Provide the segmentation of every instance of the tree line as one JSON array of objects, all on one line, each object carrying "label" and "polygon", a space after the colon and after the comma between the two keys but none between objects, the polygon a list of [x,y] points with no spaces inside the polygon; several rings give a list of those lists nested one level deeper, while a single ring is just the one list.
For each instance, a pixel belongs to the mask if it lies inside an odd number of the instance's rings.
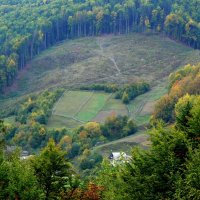
[{"label": "tree line", "polygon": [[170,37],[174,39],[179,40],[194,48],[200,48],[200,25],[199,27],[200,15],[198,11],[200,2],[194,0],[190,1],[186,0],[179,1],[165,0],[151,0],[147,1],[137,0],[100,0],[96,1],[90,0],[75,0],[77,1],[66,0],[62,1],[58,0],[50,1],[52,0],[8,0],[10,1],[2,0],[0,7],[0,42],[1,46],[0,51],[0,88],[2,92],[5,87],[11,85],[18,71],[24,68],[27,62],[42,51],[62,40],[86,36],[91,36],[112,33],[117,34],[128,33],[132,31],[137,32],[153,31],[158,32],[164,32]]}]

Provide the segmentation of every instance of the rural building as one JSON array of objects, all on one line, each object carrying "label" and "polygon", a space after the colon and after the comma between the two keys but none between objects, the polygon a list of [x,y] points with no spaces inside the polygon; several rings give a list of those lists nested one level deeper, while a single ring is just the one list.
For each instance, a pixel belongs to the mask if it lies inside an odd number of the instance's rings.
[{"label": "rural building", "polygon": [[131,159],[131,156],[128,155],[124,152],[112,152],[109,157],[110,160],[112,165],[115,166],[117,164],[121,164],[127,162]]}]

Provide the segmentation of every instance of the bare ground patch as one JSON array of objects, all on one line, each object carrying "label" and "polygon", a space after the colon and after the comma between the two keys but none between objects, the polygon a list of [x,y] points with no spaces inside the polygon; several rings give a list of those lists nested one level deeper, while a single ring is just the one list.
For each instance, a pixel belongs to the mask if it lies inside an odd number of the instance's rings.
[{"label": "bare ground patch", "polygon": [[110,117],[108,116],[117,115],[123,115],[121,116],[127,115],[127,111],[125,110],[110,110],[108,111],[101,111],[96,115],[98,116],[96,116],[91,120],[93,121],[103,123],[101,122],[105,122],[106,118]]},{"label": "bare ground patch", "polygon": [[144,115],[152,114],[154,110],[155,105],[157,101],[150,101],[152,102],[147,102],[142,109],[140,113],[141,116]]}]

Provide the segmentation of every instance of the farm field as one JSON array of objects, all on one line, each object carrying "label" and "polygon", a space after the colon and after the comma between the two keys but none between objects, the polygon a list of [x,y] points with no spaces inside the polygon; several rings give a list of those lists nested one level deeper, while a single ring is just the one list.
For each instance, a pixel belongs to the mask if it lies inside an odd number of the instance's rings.
[{"label": "farm field", "polygon": [[[113,112],[113,108],[112,110],[109,109],[110,105],[110,100],[114,101],[115,103],[116,104],[111,104],[118,110],[122,112],[118,114],[127,115],[126,108],[119,100],[116,100],[112,99],[112,94],[105,93],[101,92],[76,91],[68,91],[63,94],[63,95],[55,105],[52,114],[51,118],[49,120],[48,127],[51,127],[66,126],[70,124],[71,127],[75,126],[91,121],[103,122],[106,118],[108,115],[102,116],[102,112],[106,112],[111,113]],[[106,110],[104,109],[107,108]]]},{"label": "farm field", "polygon": [[158,99],[167,93],[167,86],[166,88],[167,83],[164,81],[158,85],[154,87],[148,92],[135,98],[131,103],[127,105],[130,115],[131,118],[134,119],[139,126],[148,123],[149,120],[152,113],[154,109],[154,107]]},{"label": "farm field", "polygon": [[148,92],[144,94],[139,96],[132,101],[127,105],[123,104],[121,100],[114,99],[114,94],[103,93],[103,92],[76,91],[66,91],[54,106],[53,111],[48,123],[48,127],[62,127],[64,126],[72,128],[90,121],[93,121],[101,123],[105,121],[108,116],[115,115],[127,115],[131,118],[134,119],[139,126],[147,124],[153,111],[155,102],[164,94],[168,91],[163,83],[158,86],[154,87]]}]

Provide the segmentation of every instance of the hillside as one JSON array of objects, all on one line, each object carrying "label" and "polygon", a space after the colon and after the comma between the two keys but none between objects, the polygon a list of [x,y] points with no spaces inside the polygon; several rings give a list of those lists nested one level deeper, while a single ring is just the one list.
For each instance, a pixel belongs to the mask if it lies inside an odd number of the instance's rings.
[{"label": "hillside", "polygon": [[19,76],[16,83],[17,93],[21,92],[34,91],[51,87],[58,87],[62,86],[67,87],[76,87],[83,84],[100,83],[104,82],[113,83],[125,83],[140,79],[147,80],[155,85],[162,79],[169,76],[168,75],[179,67],[189,63],[193,63],[199,61],[199,52],[169,39],[158,35],[131,34],[119,36],[110,35],[99,37],[89,37],[62,42],[46,51],[42,53],[30,62],[27,67]]},{"label": "hillside", "polygon": [[[70,40],[64,41],[36,56],[32,61],[27,64],[26,68],[19,73],[16,80],[12,86],[8,88],[6,94],[1,99],[1,115],[5,116],[15,108],[18,102],[20,102],[26,95],[31,94],[50,88],[58,88],[62,87],[66,89],[75,89],[81,86],[96,83],[113,83],[122,84],[129,83],[140,80],[144,80],[150,83],[153,88],[150,92],[142,97],[142,101],[135,99],[136,106],[131,104],[129,108],[132,112],[137,114],[141,112],[146,113],[143,107],[148,110],[155,100],[156,100],[166,92],[167,78],[169,74],[178,68],[188,63],[197,63],[200,59],[198,50],[194,50],[160,35],[144,34],[130,34],[117,36],[111,35],[107,35],[99,37],[88,37],[80,39]],[[137,102],[140,104],[137,107]]]}]

